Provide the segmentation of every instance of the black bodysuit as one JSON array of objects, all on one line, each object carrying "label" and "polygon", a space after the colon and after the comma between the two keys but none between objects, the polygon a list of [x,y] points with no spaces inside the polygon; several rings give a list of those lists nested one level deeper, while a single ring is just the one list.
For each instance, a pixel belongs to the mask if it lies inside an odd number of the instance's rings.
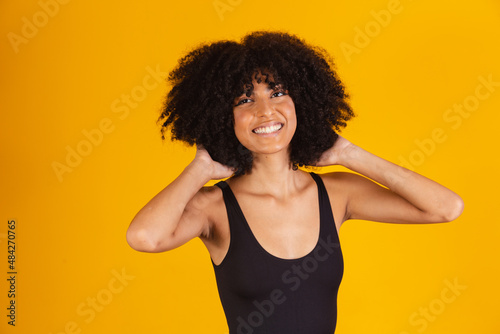
[{"label": "black bodysuit", "polygon": [[230,232],[230,245],[224,260],[218,265],[213,264],[220,298],[226,316],[230,334],[333,334],[336,326],[337,312],[337,293],[343,274],[343,257],[328,195],[322,180],[317,174],[310,173],[318,187],[320,214],[320,228],[319,239],[313,251],[303,257],[295,259],[282,259],[268,253],[258,242],[254,236],[232,191],[226,182],[222,181],[216,184],[222,190],[228,216]]}]

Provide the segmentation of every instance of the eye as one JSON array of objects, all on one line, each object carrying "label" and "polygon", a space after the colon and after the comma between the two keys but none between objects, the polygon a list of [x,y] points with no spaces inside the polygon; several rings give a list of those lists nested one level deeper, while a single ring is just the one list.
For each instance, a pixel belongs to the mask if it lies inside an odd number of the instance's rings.
[{"label": "eye", "polygon": [[288,95],[283,91],[278,91],[274,93],[273,92],[272,97],[278,97]]},{"label": "eye", "polygon": [[251,99],[248,98],[244,98],[240,100],[234,105],[237,106],[250,102],[251,102]]}]

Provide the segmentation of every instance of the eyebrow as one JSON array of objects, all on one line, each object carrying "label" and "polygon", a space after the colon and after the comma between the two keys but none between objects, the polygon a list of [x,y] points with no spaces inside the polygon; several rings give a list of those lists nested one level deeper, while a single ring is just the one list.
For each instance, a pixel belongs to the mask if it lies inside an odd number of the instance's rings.
[{"label": "eyebrow", "polygon": [[[244,86],[248,87],[247,88],[240,92],[240,94],[234,99],[236,99],[245,95],[248,97],[250,97],[253,92],[254,88],[252,84],[248,84]],[[282,83],[270,82],[268,84],[268,90],[273,91],[283,90],[284,89],[284,85]]]},{"label": "eyebrow", "polygon": [[[248,85],[249,88],[242,91],[239,95],[234,98],[232,103],[233,107],[237,105],[240,99],[242,99],[245,95],[248,99],[252,94],[254,89],[253,85]],[[269,82],[267,89],[273,92],[285,90],[283,91],[287,91],[282,83]]]}]

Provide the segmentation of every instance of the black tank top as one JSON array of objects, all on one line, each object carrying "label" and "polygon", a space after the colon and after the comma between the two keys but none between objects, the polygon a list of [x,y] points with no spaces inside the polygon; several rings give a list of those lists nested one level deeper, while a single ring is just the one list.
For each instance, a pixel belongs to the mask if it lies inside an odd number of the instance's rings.
[{"label": "black tank top", "polygon": [[222,181],[216,184],[222,190],[228,216],[230,232],[230,243],[228,251],[222,262],[218,265],[213,264],[220,298],[226,317],[230,334],[333,334],[336,326],[337,312],[337,292],[343,276],[343,257],[328,195],[322,180],[317,174],[310,173],[317,184],[318,190],[320,214],[320,231],[318,241],[315,247],[309,254],[297,259],[281,259],[267,252],[258,242],[254,236],[232,191],[226,182]]}]

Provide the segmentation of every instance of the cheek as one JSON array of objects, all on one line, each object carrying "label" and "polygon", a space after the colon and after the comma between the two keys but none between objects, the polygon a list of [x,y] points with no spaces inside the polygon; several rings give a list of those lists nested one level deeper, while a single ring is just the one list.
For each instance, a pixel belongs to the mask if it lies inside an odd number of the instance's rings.
[{"label": "cheek", "polygon": [[240,113],[234,115],[234,126],[235,132],[237,129],[241,129],[244,127],[245,123],[245,116]]},{"label": "cheek", "polygon": [[295,108],[295,107],[292,101],[288,107],[286,110],[287,110],[287,118],[289,122],[289,124],[293,126],[295,130],[297,124],[297,120]]},{"label": "cheek", "polygon": [[296,113],[295,109],[295,105],[292,99],[290,98],[288,98],[284,103],[282,107],[284,111],[286,109],[287,117],[292,118],[294,118]]},{"label": "cheek", "polygon": [[247,131],[248,117],[243,113],[235,113],[234,116],[234,131],[237,138],[241,144],[243,140],[244,142],[244,137]]}]

